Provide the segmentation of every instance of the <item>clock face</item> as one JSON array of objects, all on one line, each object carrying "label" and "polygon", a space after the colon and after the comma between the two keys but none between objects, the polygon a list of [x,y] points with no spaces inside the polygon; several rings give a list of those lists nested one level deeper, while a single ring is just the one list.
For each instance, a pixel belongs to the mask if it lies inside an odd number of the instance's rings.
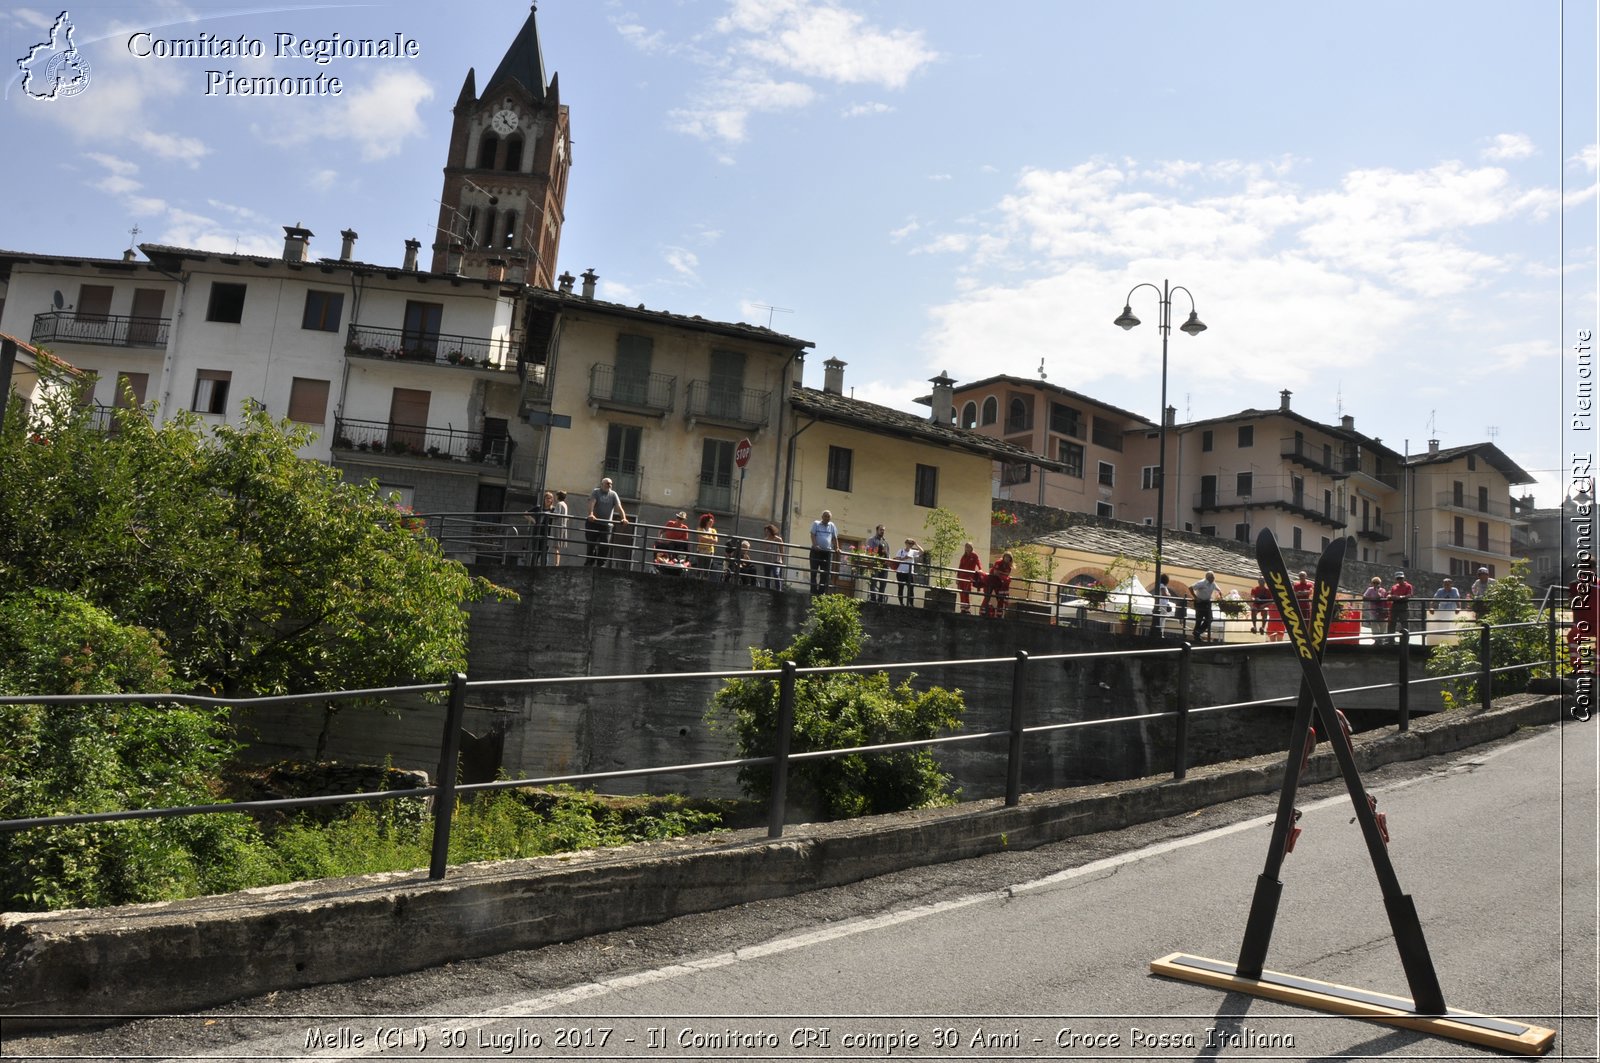
[{"label": "clock face", "polygon": [[502,109],[494,113],[491,119],[491,125],[494,131],[502,135],[508,134],[518,128],[519,122],[519,117],[514,111],[507,109]]}]

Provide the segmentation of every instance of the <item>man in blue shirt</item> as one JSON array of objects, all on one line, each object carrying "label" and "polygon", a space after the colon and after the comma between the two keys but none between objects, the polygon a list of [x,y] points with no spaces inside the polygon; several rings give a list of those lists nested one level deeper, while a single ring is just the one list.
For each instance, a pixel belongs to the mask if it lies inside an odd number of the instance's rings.
[{"label": "man in blue shirt", "polygon": [[831,512],[825,509],[811,527],[811,551],[810,556],[811,578],[811,594],[816,595],[830,593],[833,579],[832,564],[838,541],[838,530],[832,519]]}]

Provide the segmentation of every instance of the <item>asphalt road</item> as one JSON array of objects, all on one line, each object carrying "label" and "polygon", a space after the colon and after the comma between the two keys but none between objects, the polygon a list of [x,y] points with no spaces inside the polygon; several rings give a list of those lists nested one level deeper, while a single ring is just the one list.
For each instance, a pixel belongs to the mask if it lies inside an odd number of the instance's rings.
[{"label": "asphalt road", "polygon": [[[1044,847],[886,876],[854,885],[414,974],[281,994],[198,1015],[141,1019],[94,1031],[6,1036],[0,1048],[6,1058],[279,1059],[949,1059],[1213,1059],[1505,1058],[1491,1050],[1151,976],[1150,960],[1179,950],[1232,962],[1268,841],[1274,798],[1238,801],[1180,818]],[[1461,755],[1389,766],[1366,779],[1392,830],[1391,852],[1401,884],[1415,898],[1447,1003],[1453,1007],[1532,1022],[1558,1031],[1551,1058],[1596,1058],[1596,735],[1592,724],[1529,731]],[[1341,782],[1302,791],[1303,836],[1283,869],[1284,895],[1267,967],[1379,992],[1407,993],[1375,878]]]}]

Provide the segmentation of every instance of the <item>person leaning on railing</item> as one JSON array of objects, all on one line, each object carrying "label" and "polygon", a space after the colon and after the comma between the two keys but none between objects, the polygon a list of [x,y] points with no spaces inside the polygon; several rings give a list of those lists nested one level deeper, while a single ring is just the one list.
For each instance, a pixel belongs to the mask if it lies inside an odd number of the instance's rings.
[{"label": "person leaning on railing", "polygon": [[768,587],[774,590],[782,590],[784,583],[784,570],[788,546],[783,539],[777,526],[769,522],[765,527],[758,564]]}]

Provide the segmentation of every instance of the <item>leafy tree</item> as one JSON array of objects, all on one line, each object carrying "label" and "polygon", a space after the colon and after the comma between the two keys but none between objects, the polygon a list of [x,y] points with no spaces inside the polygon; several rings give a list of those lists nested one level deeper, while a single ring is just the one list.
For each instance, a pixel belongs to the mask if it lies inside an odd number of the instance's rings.
[{"label": "leafy tree", "polygon": [[[1494,626],[1490,634],[1491,665],[1496,668],[1548,660],[1547,631],[1544,625],[1532,623],[1537,617],[1537,606],[1526,580],[1527,561],[1513,561],[1511,574],[1494,582],[1485,595],[1486,608],[1477,618]],[[1429,674],[1438,676],[1472,673],[1464,678],[1450,681],[1449,692],[1455,700],[1471,703],[1479,699],[1478,676],[1481,668],[1480,633],[1476,625],[1464,625],[1456,642],[1435,648],[1427,667]],[[1549,674],[1547,667],[1497,672],[1492,677],[1491,696],[1496,697],[1525,691],[1531,678]]]},{"label": "leafy tree", "polygon": [[[841,673],[797,678],[795,686],[795,722],[790,751],[801,752],[927,739],[958,727],[964,704],[960,691],[934,687],[920,693],[911,687],[912,676],[893,686],[885,672],[869,674]],[[950,780],[928,748],[886,753],[858,754],[794,763],[789,768],[790,790],[803,805],[816,808],[835,819],[951,803]],[[861,627],[859,602],[841,596],[823,596],[813,600],[805,626],[788,647],[780,651],[751,647],[752,667],[774,670],[790,659],[802,668],[847,665],[858,657],[867,637]],[[780,685],[773,679],[732,679],[717,692],[709,716],[716,726],[729,726],[735,732],[741,757],[770,756],[775,750]],[[743,768],[738,779],[748,795],[759,802],[770,798],[771,768]]]},{"label": "leafy tree", "polygon": [[336,469],[298,457],[311,438],[303,427],[273,421],[259,408],[247,407],[242,423],[207,429],[184,413],[157,427],[141,409],[117,410],[109,427],[63,397],[36,412],[31,430],[17,411],[0,432],[0,467],[6,468],[6,489],[0,492],[0,586],[45,588],[77,594],[122,622],[157,632],[177,679],[222,694],[348,689],[441,679],[464,665],[467,621],[462,605],[498,590],[442,556],[436,542],[407,528],[406,517],[368,485],[345,483]]},{"label": "leafy tree", "polygon": [[[0,705],[0,819],[206,803],[215,800],[211,788],[217,769],[232,750],[221,711],[190,706],[105,703],[78,705]],[[253,825],[239,816],[199,816],[34,829],[0,834],[0,901],[11,910],[121,904],[239,888],[264,857]],[[101,609],[68,592],[31,589],[0,600],[0,694],[108,694],[173,690],[177,685],[154,633],[118,622]]]},{"label": "leafy tree", "polygon": [[964,544],[969,537],[956,513],[944,507],[936,507],[929,511],[925,518],[922,544],[933,584],[940,588],[950,588],[953,578],[950,568]]}]

